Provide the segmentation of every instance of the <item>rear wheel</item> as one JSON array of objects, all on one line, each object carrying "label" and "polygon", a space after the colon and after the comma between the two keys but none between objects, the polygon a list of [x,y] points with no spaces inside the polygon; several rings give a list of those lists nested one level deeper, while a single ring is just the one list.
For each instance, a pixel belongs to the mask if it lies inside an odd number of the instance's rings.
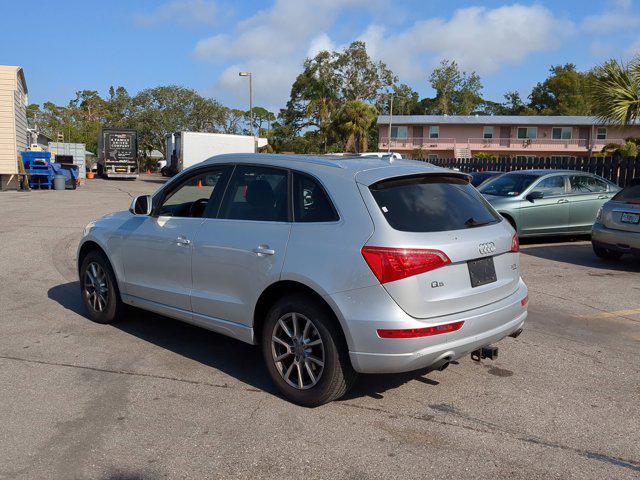
[{"label": "rear wheel", "polygon": [[105,324],[113,323],[120,319],[124,306],[121,301],[116,281],[115,276],[109,262],[103,254],[97,251],[92,251],[87,254],[82,263],[80,270],[80,284],[82,300],[89,314],[89,318],[95,322]]},{"label": "rear wheel", "polygon": [[345,394],[355,381],[356,375],[349,361],[347,347],[333,319],[327,311],[310,298],[300,295],[294,295],[280,300],[269,311],[262,332],[262,344],[263,356],[272,379],[278,388],[287,399],[297,404],[309,407],[315,407],[339,398]]},{"label": "rear wheel", "polygon": [[604,259],[617,260],[622,257],[623,253],[619,252],[597,245],[593,244],[593,249],[595,254],[599,257]]}]

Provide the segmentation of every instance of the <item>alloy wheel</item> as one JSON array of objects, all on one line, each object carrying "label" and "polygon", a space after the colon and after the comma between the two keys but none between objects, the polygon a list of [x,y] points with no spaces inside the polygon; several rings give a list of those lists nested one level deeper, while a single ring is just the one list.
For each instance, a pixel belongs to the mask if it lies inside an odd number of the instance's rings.
[{"label": "alloy wheel", "polygon": [[325,357],[324,346],[318,330],[310,319],[299,313],[291,312],[282,316],[277,322],[272,333],[271,344],[272,357],[278,371],[287,384],[299,390],[306,390],[316,385],[321,378],[324,368]]},{"label": "alloy wheel", "polygon": [[102,312],[106,309],[109,300],[108,285],[108,277],[102,266],[96,262],[92,262],[86,267],[84,278],[84,294],[91,308],[97,312]]}]

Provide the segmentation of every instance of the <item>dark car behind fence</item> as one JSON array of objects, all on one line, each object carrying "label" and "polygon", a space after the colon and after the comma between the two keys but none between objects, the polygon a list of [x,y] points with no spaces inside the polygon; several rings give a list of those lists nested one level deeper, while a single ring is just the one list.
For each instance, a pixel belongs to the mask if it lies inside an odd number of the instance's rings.
[{"label": "dark car behind fence", "polygon": [[640,177],[640,157],[632,158],[614,157],[525,157],[519,156],[517,157],[483,158],[451,158],[432,160],[428,162],[434,165],[451,169],[455,168],[468,173],[479,171],[496,171],[507,172],[516,170],[545,169],[561,169],[582,171],[596,174],[617,184],[621,187],[625,187],[629,181],[636,177]]}]

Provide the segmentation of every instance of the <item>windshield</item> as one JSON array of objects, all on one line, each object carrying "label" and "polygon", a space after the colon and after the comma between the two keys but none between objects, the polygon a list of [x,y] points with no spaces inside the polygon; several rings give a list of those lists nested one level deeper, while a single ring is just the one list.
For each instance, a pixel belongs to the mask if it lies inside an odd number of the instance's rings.
[{"label": "windshield", "polygon": [[486,183],[480,186],[479,190],[482,194],[500,196],[516,196],[520,194],[525,190],[539,177],[538,175],[518,174],[509,175],[508,173],[490,180]]},{"label": "windshield", "polygon": [[389,224],[396,230],[410,232],[437,232],[472,228],[499,222],[501,218],[488,203],[466,180],[454,177],[420,175],[416,176],[394,178],[378,182],[369,187],[374,198]]}]

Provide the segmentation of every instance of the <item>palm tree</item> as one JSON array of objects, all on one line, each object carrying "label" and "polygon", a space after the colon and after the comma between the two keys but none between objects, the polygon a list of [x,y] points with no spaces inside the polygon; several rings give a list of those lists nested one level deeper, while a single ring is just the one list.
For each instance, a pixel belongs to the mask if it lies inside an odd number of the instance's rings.
[{"label": "palm tree", "polygon": [[640,56],[636,56],[631,62],[625,64],[616,60],[610,60],[595,68],[590,91],[590,95],[594,114],[604,124],[624,126],[636,122],[640,117]]},{"label": "palm tree", "polygon": [[345,103],[336,116],[335,122],[337,130],[341,132],[345,137],[347,149],[353,148],[356,154],[367,150],[367,142],[369,131],[377,117],[377,110],[372,105],[359,101],[349,101]]}]

